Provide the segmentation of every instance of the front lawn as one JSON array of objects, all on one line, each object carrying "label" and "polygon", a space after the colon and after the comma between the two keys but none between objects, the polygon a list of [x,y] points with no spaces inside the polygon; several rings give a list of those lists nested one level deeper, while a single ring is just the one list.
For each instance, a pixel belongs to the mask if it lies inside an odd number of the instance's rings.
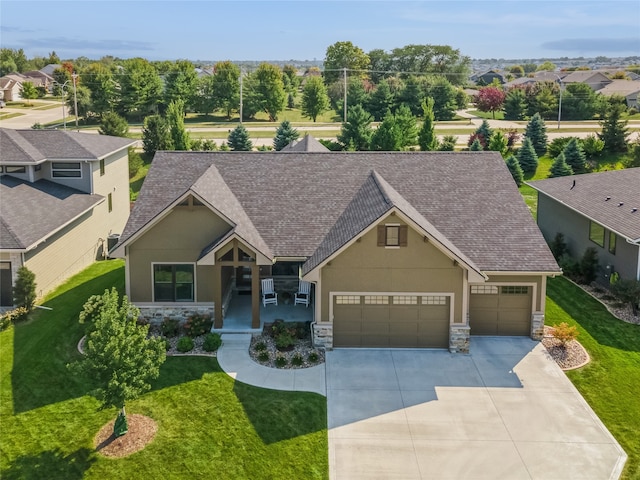
[{"label": "front lawn", "polygon": [[237,383],[221,370],[214,357],[169,357],[151,391],[127,406],[127,412],[151,416],[160,425],[157,437],[143,450],[123,459],[107,459],[94,452],[93,439],[103,424],[115,417],[115,409],[97,410],[98,402],[85,394],[91,382],[70,374],[65,365],[79,356],[75,347],[84,331],[76,318],[86,298],[114,285],[122,292],[124,283],[124,269],[122,261],[107,261],[94,264],[51,294],[43,304],[53,310],[37,310],[33,319],[0,333],[0,477],[4,479],[157,478],[257,478],[328,478],[326,414],[325,397],[310,393],[271,391]]},{"label": "front lawn", "polygon": [[610,314],[603,305],[565,278],[559,277],[548,281],[547,289],[546,324],[551,325],[563,322],[577,326],[579,333],[578,339],[591,355],[591,363],[577,370],[566,372],[569,378],[629,456],[622,479],[640,479],[640,326],[626,323],[617,319]]}]

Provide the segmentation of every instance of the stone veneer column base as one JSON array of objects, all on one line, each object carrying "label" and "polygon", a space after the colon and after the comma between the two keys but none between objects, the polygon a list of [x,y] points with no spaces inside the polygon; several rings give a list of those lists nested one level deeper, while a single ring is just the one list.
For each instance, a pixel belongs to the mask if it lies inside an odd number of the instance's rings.
[{"label": "stone veneer column base", "polygon": [[469,354],[470,333],[470,327],[467,325],[450,325],[449,348],[450,352],[455,353]]},{"label": "stone veneer column base", "polygon": [[313,345],[316,347],[322,347],[328,350],[333,349],[333,325],[329,323],[312,323],[313,331]]},{"label": "stone veneer column base", "polygon": [[542,340],[544,333],[544,322],[545,318],[543,313],[535,313],[532,315],[531,330],[531,338],[534,340]]},{"label": "stone veneer column base", "polygon": [[160,323],[166,318],[176,319],[183,323],[191,316],[195,314],[210,316],[210,318],[214,318],[214,304],[209,305],[172,306],[162,305],[147,305],[137,306],[140,311],[140,317],[151,323]]}]

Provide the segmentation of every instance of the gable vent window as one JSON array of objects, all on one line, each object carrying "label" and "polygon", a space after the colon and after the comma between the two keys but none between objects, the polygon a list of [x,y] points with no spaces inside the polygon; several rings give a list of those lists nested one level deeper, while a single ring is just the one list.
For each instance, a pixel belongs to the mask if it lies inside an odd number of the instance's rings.
[{"label": "gable vent window", "polygon": [[408,231],[408,226],[396,224],[378,225],[377,234],[377,245],[387,247],[407,247]]},{"label": "gable vent window", "polygon": [[81,178],[81,164],[78,162],[53,162],[52,165],[52,176],[55,178]]}]

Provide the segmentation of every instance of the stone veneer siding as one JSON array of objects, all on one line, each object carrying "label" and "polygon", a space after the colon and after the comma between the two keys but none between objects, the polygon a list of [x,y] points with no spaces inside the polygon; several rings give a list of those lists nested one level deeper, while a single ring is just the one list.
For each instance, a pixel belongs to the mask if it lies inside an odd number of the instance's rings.
[{"label": "stone veneer siding", "polygon": [[181,323],[186,321],[191,316],[195,314],[207,315],[214,319],[214,303],[203,305],[186,305],[182,306],[176,305],[166,306],[168,305],[136,305],[140,311],[140,317],[152,323],[161,323],[165,318],[178,319]]},{"label": "stone veneer siding", "polygon": [[470,334],[470,326],[461,324],[459,325],[450,325],[449,344],[449,348],[450,352],[455,353],[469,354]]},{"label": "stone veneer siding", "polygon": [[545,318],[543,313],[536,313],[532,315],[531,330],[531,338],[534,340],[542,340],[544,333],[544,322]]},{"label": "stone veneer siding", "polygon": [[333,349],[333,325],[326,323],[313,323],[313,346],[323,348],[329,350]]}]

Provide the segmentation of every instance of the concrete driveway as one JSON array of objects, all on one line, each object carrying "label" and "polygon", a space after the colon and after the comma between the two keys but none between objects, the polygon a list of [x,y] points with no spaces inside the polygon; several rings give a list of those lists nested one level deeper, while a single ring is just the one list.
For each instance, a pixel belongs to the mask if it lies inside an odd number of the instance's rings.
[{"label": "concrete driveway", "polygon": [[539,342],[522,337],[472,337],[471,355],[451,354],[445,351],[424,350],[337,349],[327,353],[326,368],[328,411],[330,479],[334,480],[355,479],[492,479],[566,479],[597,480],[618,478],[626,460],[625,453]]}]

